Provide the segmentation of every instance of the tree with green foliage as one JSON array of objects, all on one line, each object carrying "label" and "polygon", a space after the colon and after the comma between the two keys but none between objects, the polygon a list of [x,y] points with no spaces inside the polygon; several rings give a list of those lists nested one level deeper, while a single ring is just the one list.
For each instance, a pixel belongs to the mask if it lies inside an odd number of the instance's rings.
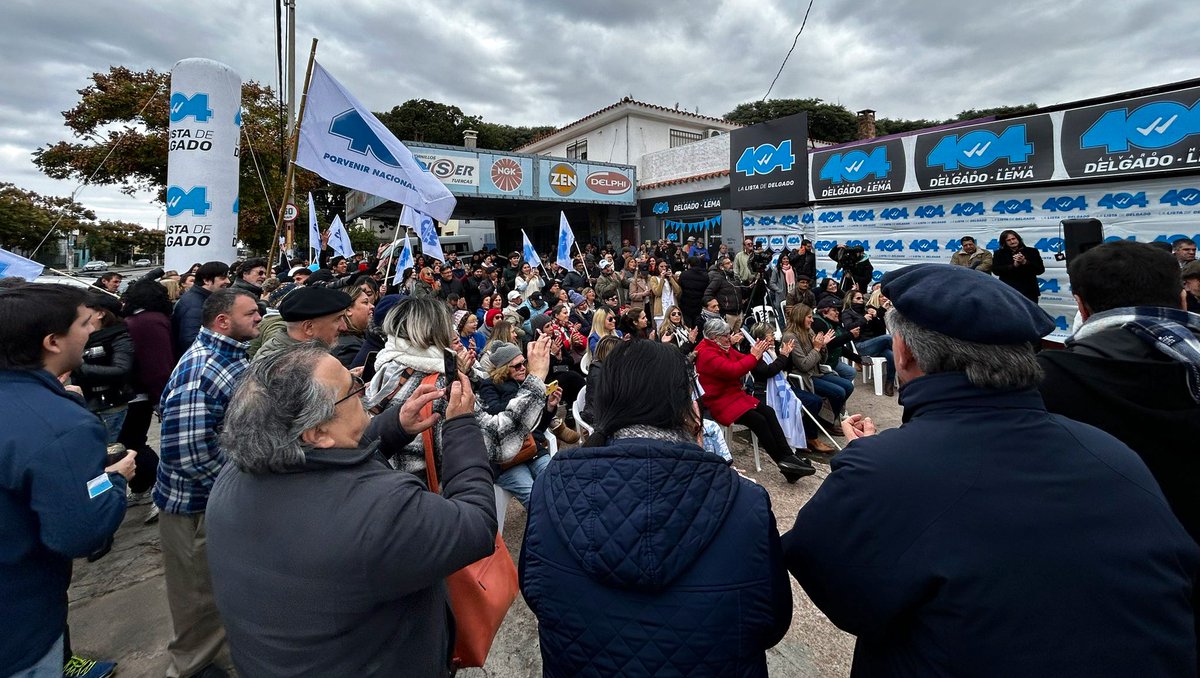
[{"label": "tree with green foliage", "polygon": [[765,101],[757,101],[740,104],[724,116],[726,120],[745,125],[751,125],[803,112],[808,112],[808,133],[810,138],[839,143],[855,139],[857,134],[857,125],[856,116],[843,106],[824,102],[818,98],[807,99],[773,99]]},{"label": "tree with green foliage", "polygon": [[508,151],[514,150],[529,143],[535,138],[554,131],[557,127],[551,126],[513,126],[501,124],[482,122],[477,128],[479,133],[478,144],[480,148]]},{"label": "tree with green foliage", "polygon": [[[804,111],[809,113],[809,134],[810,138],[839,143],[857,139],[857,117],[843,106],[825,103],[815,99],[774,99],[740,104],[724,118],[745,125],[754,124],[783,117]],[[876,135],[881,136],[910,132],[950,123],[992,116],[1004,116],[1025,113],[1037,108],[1035,103],[966,110],[947,120],[877,118],[876,123]]]},{"label": "tree with green foliage", "polygon": [[[115,65],[106,73],[93,73],[90,85],[78,91],[80,98],[74,108],[63,113],[64,121],[75,139],[48,144],[34,151],[34,163],[49,177],[117,186],[128,195],[151,192],[157,202],[165,202],[169,127],[170,75],[151,69],[139,72]],[[282,118],[278,99],[271,88],[249,80],[242,85],[242,135],[239,192],[238,238],[254,251],[265,252],[273,239],[275,215],[282,191],[285,150],[280,145]],[[327,210],[344,204],[344,190],[332,190],[328,183],[309,172],[297,172],[295,194],[302,197],[309,191],[328,193],[328,199],[318,207]],[[269,203],[263,189],[263,182],[270,193]],[[264,176],[261,182],[255,164]]]},{"label": "tree with green foliage", "polygon": [[54,224],[58,223],[56,235],[47,240],[48,244],[54,242],[55,238],[85,227],[96,219],[96,215],[71,198],[44,196],[32,191],[22,189],[11,183],[3,182],[0,186],[0,247],[22,253],[29,253],[38,246]]},{"label": "tree with green foliage", "polygon": [[390,111],[374,114],[399,139],[427,143],[463,146],[463,132],[468,129],[476,129],[481,122],[480,118],[465,115],[457,106],[443,104],[425,99],[412,99],[394,107]]}]

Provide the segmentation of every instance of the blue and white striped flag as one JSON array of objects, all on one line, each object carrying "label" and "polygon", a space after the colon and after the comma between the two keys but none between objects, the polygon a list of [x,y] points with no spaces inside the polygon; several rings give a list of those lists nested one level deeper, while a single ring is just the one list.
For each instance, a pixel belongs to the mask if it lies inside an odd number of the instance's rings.
[{"label": "blue and white striped flag", "polygon": [[41,276],[44,270],[44,265],[0,248],[0,278],[9,277],[21,277],[31,281]]},{"label": "blue and white striped flag", "polygon": [[560,225],[558,241],[558,247],[556,263],[560,266],[568,270],[572,270],[572,264],[570,251],[575,242],[575,237],[564,212],[560,212]]},{"label": "blue and white striped flag", "polygon": [[541,261],[539,256],[522,228],[523,244],[523,253],[524,261],[529,264],[533,268],[539,268],[541,265]]}]

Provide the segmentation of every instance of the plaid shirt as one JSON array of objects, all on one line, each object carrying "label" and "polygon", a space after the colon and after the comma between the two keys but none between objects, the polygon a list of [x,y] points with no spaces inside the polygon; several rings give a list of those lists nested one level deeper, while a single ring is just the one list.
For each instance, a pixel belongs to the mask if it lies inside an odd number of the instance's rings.
[{"label": "plaid shirt", "polygon": [[248,367],[247,345],[202,327],[199,335],[177,364],[162,395],[162,428],[159,466],[153,496],[156,505],[163,511],[175,514],[193,514],[205,511],[210,491],[224,462],[224,457],[217,445],[217,438],[229,400],[243,373]]}]

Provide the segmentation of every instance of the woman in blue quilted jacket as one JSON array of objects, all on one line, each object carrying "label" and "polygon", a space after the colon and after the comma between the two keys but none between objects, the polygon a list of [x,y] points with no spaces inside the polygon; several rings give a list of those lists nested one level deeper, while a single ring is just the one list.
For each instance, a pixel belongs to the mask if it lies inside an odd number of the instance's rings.
[{"label": "woman in blue quilted jacket", "polygon": [[560,452],[535,483],[528,508],[529,517],[519,564],[522,594],[538,619],[544,676],[767,676],[765,651],[776,644],[789,628],[792,612],[791,590],[782,559],[780,540],[766,490],[745,478],[699,445],[700,419],[691,399],[692,378],[683,354],[662,342],[622,342],[605,360],[605,377],[587,397],[594,413],[595,430],[585,447]]}]

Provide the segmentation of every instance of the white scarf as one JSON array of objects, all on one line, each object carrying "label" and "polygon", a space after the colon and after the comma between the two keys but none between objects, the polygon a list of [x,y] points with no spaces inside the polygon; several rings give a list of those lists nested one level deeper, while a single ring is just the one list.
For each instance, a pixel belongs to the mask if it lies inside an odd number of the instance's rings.
[{"label": "white scarf", "polygon": [[383,349],[378,353],[375,364],[376,372],[366,391],[366,403],[370,407],[377,405],[396,391],[402,372],[409,367],[418,372],[427,374],[434,373],[441,374],[444,370],[444,356],[442,350],[434,346],[418,348],[406,340],[388,335]]}]

